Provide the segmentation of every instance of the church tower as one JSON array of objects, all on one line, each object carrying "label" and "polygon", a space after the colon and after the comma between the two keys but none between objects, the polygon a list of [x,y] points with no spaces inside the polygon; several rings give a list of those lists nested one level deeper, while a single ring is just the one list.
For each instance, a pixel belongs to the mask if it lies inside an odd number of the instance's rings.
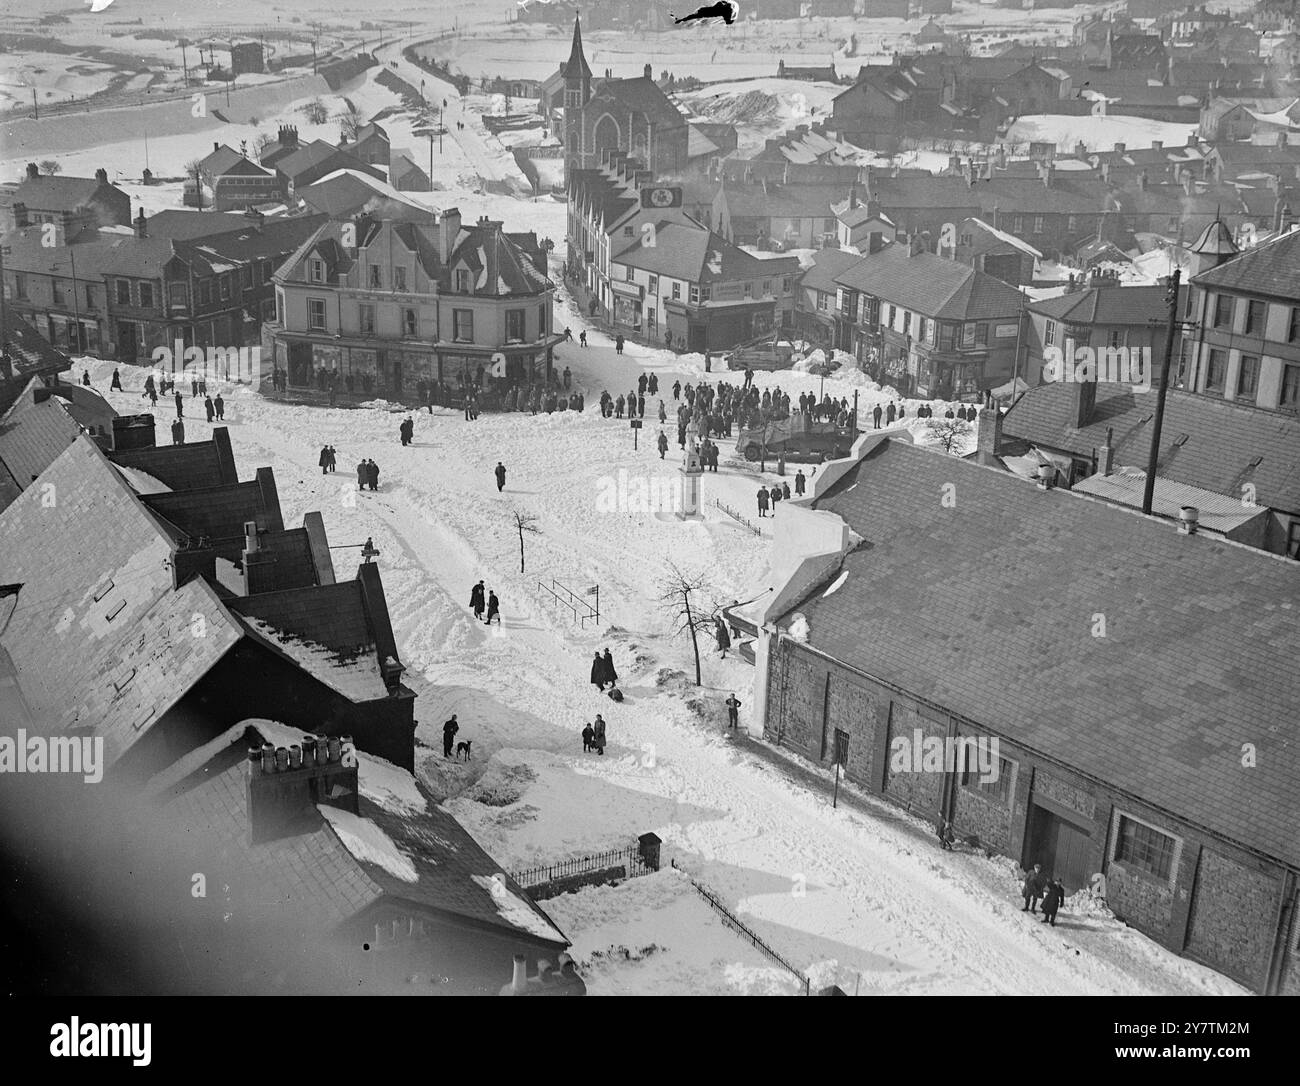
[{"label": "church tower", "polygon": [[581,111],[591,97],[592,73],[584,56],[579,16],[575,13],[575,20],[570,58],[564,66],[564,137],[566,176],[574,169],[582,167],[583,140]]}]

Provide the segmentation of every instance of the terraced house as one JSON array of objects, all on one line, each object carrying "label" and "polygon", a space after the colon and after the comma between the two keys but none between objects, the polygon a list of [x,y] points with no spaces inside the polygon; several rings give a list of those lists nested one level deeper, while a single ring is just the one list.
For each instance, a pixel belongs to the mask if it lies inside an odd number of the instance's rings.
[{"label": "terraced house", "polygon": [[840,314],[853,328],[853,353],[862,361],[907,394],[938,398],[978,398],[981,393],[1009,381],[1017,366],[1024,301],[1022,293],[1000,280],[961,263],[927,252],[919,238],[884,244],[835,277]]},{"label": "terraced house", "polygon": [[552,327],[553,286],[545,273],[545,256],[533,234],[505,233],[501,223],[484,219],[463,227],[459,210],[452,207],[422,223],[361,217],[324,223],[276,272],[276,319],[264,329],[264,345],[295,387],[316,386],[322,371],[397,396],[423,379],[446,383],[496,366],[496,376],[521,382],[545,380],[558,337]]}]

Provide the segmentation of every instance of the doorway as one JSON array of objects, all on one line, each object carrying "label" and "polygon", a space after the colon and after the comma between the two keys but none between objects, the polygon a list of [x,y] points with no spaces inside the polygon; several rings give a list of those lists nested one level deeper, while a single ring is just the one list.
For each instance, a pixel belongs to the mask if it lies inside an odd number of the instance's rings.
[{"label": "doorway", "polygon": [[137,328],[134,322],[126,321],[117,321],[117,359],[121,361],[132,362],[136,361],[138,350]]},{"label": "doorway", "polygon": [[1090,881],[1091,834],[1089,829],[1035,803],[1031,808],[1031,819],[1026,841],[1023,867],[1027,869],[1038,863],[1043,864],[1043,871],[1061,880],[1070,894],[1087,885]]}]

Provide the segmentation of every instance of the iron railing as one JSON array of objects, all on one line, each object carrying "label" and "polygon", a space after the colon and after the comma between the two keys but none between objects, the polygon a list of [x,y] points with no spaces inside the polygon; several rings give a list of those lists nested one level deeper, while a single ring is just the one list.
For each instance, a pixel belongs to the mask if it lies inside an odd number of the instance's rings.
[{"label": "iron railing", "polygon": [[691,883],[708,904],[721,916],[723,923],[749,941],[759,952],[792,975],[804,989],[804,995],[811,995],[811,979],[797,969],[742,921],[712,892],[692,878]]}]

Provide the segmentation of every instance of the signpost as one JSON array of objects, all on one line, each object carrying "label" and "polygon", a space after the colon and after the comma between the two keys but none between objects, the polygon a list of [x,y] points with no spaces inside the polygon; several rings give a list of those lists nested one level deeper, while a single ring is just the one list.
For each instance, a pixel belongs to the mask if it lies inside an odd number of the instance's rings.
[{"label": "signpost", "polygon": [[634,451],[638,448],[639,432],[643,425],[643,420],[637,418],[630,420],[630,427],[633,431],[634,435]]}]

